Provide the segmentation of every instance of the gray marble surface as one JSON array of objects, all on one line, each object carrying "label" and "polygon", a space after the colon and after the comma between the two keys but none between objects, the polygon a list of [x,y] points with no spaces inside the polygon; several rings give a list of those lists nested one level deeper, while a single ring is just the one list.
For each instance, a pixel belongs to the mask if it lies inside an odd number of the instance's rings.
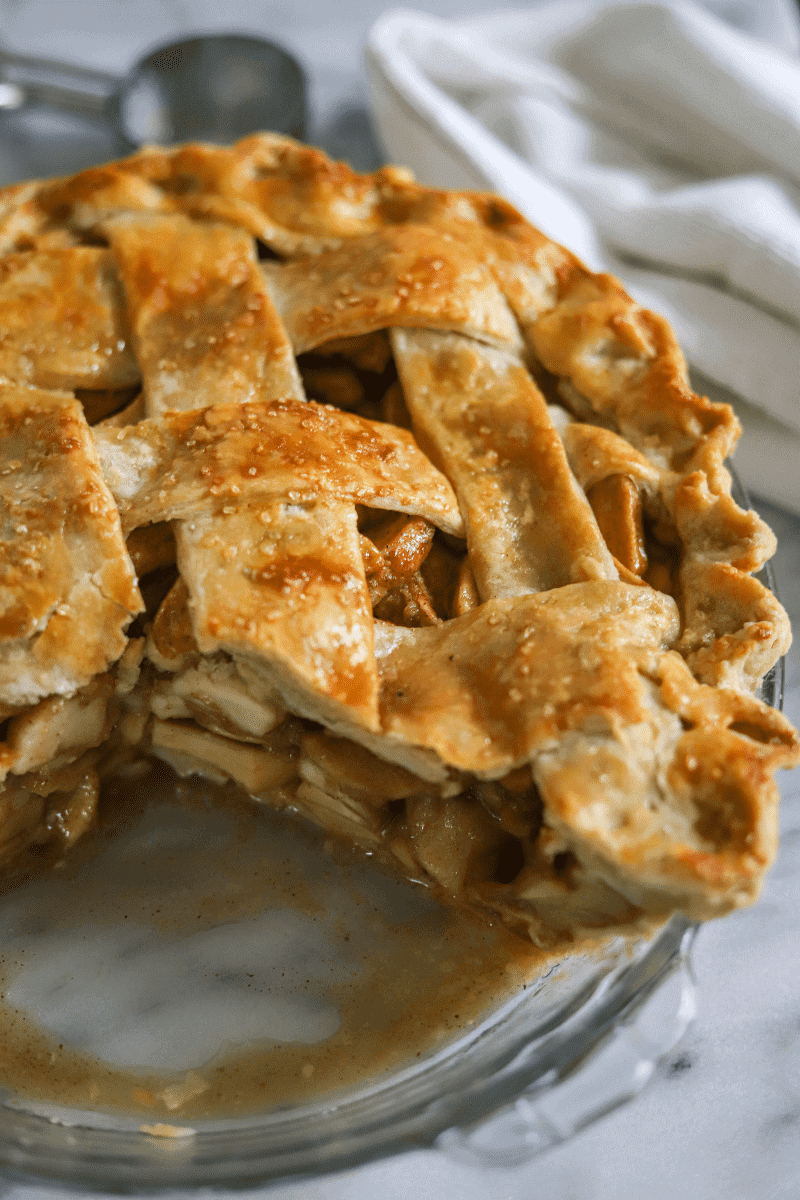
[{"label": "gray marble surface", "polygon": [[[382,1200],[521,1200],[543,1195],[549,1200],[639,1200],[788,1200],[800,1195],[800,770],[782,776],[782,845],[778,862],[757,905],[701,931],[694,954],[699,1014],[684,1041],[637,1102],[613,1113],[578,1137],[514,1171],[467,1169],[434,1152],[416,1153],[314,1183],[288,1184],[269,1190],[270,1200],[354,1200],[381,1195]],[[312,139],[362,169],[375,165],[380,155],[369,129],[360,53],[366,29],[386,6],[378,0],[241,0],[225,8],[213,0],[0,0],[0,42],[12,48],[123,72],[145,49],[188,31],[220,29],[264,33],[285,44],[305,64],[312,82]],[[0,181],[73,170],[113,154],[113,146],[98,125],[37,110],[0,118]],[[774,564],[781,596],[795,623],[800,616],[800,521],[780,511],[757,505],[779,535],[779,551]],[[774,5],[718,2],[713,5],[741,23],[755,21],[767,37],[776,31]],[[787,660],[786,713],[800,721],[800,648],[795,648]],[[444,16],[481,11],[486,0],[430,0],[421,7]],[[56,1196],[55,1190],[0,1183],[0,1195],[25,1200]]]}]

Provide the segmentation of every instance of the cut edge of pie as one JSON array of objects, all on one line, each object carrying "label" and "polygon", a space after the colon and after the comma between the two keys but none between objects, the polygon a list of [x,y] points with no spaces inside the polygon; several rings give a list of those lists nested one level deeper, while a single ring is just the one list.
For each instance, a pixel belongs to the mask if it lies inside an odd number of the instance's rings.
[{"label": "cut edge of pie", "polygon": [[294,810],[433,890],[444,901],[498,919],[539,943],[622,930],[676,910],[703,920],[752,901],[776,849],[776,770],[800,760],[798,736],[784,717],[755,697],[760,681],[790,644],[787,616],[755,575],[775,549],[769,528],[733,500],[726,463],[740,432],[731,408],[695,395],[669,325],[631,300],[614,277],[594,274],[496,197],[423,188],[398,167],[363,176],[288,138],[261,133],[230,147],[148,148],[122,162],[0,191],[0,395],[3,556],[0,572],[0,857],[9,864],[37,845],[59,854],[92,824],[101,780],[140,770],[143,755],[222,783],[231,779],[257,800]]}]

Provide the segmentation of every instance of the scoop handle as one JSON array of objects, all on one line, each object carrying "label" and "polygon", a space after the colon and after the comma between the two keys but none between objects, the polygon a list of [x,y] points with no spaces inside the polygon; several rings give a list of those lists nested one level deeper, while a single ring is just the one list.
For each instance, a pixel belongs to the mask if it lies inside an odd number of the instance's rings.
[{"label": "scoop handle", "polygon": [[110,73],[38,57],[18,54],[7,50],[0,50],[0,111],[12,111],[29,104],[39,103],[91,116],[102,116],[107,100],[121,85],[121,77]]}]

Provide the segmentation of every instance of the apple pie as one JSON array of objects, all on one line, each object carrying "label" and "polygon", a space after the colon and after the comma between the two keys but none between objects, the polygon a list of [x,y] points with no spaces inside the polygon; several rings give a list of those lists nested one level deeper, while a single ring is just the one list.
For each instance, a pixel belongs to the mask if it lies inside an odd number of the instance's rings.
[{"label": "apple pie", "polygon": [[776,848],[776,768],[798,762],[798,737],[786,719],[757,698],[759,683],[789,646],[787,615],[755,575],[775,549],[771,531],[732,499],[726,461],[740,432],[731,409],[695,395],[669,325],[631,300],[615,278],[591,272],[495,196],[424,189],[398,167],[363,176],[286,137],[259,134],[230,147],[148,148],[122,162],[0,191],[0,386],[2,530],[0,652],[2,860],[45,850],[57,857],[92,824],[101,782],[112,806],[115,779],[158,759],[178,772],[236,784],[258,801],[293,810],[456,904],[502,921],[537,941],[620,928],[675,910],[703,920],[751,901]]}]

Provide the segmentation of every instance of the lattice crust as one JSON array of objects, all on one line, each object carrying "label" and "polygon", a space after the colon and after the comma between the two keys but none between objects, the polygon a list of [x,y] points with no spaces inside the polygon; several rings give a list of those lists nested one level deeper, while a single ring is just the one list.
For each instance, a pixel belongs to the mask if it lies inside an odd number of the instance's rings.
[{"label": "lattice crust", "polygon": [[751,693],[789,643],[785,613],[753,575],[774,550],[773,537],[756,516],[735,506],[723,461],[739,435],[731,410],[693,395],[669,326],[633,303],[614,278],[592,274],[497,198],[424,189],[396,167],[363,177],[286,138],[260,134],[231,147],[156,148],[65,180],[22,185],[0,192],[0,407],[5,449],[0,698],[8,723],[0,751],[0,856],[8,860],[34,842],[64,847],[91,823],[101,775],[149,751],[182,772],[235,781],[262,801],[293,806],[326,829],[380,854],[449,902],[497,915],[538,941],[634,924],[647,912],[715,916],[752,898],[775,847],[775,767],[798,761],[795,731]]}]

